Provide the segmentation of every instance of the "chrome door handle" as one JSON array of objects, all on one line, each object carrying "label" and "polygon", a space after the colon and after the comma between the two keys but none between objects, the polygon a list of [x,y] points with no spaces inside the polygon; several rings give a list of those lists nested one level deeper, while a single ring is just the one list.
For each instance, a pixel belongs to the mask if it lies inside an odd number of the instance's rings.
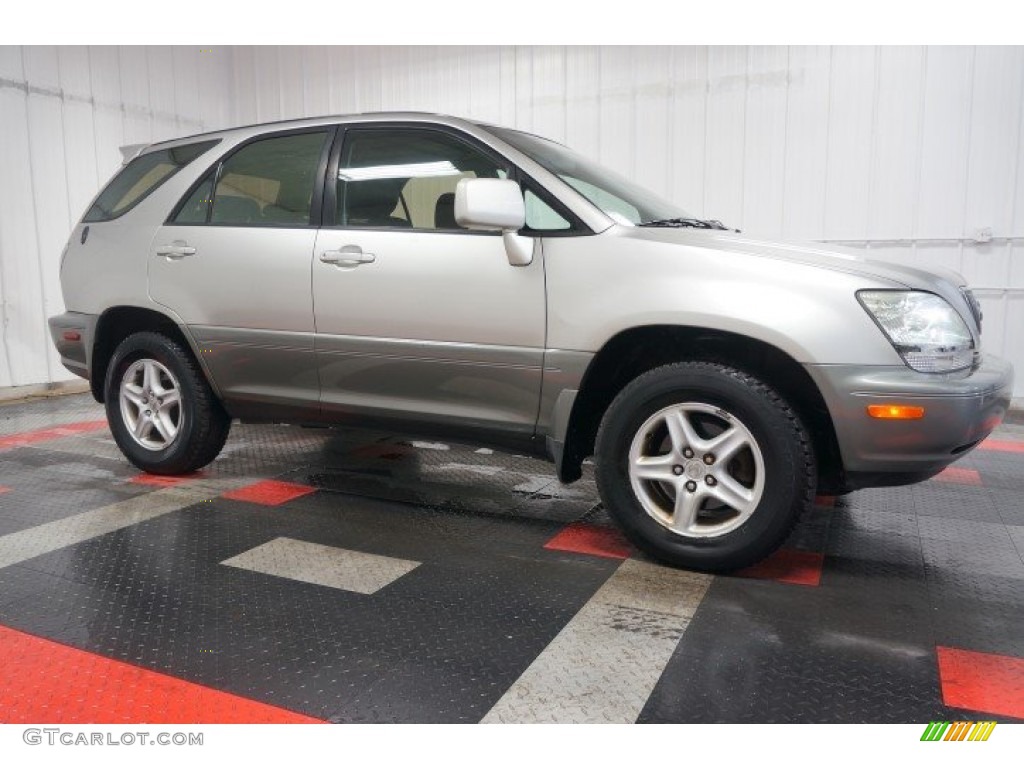
[{"label": "chrome door handle", "polygon": [[331,250],[323,252],[320,257],[321,261],[328,264],[335,264],[341,266],[356,266],[360,264],[371,263],[375,261],[375,255],[371,253],[365,253],[359,246],[351,245],[347,245],[338,250]]},{"label": "chrome door handle", "polygon": [[155,251],[157,255],[164,256],[168,258],[180,258],[186,256],[192,255],[196,253],[196,248],[188,245],[181,241],[175,241],[173,243],[156,247]]}]

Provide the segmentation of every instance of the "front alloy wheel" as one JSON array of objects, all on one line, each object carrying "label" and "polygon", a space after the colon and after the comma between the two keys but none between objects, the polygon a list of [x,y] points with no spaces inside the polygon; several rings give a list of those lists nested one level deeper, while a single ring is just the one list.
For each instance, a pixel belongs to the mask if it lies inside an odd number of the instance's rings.
[{"label": "front alloy wheel", "polygon": [[597,486],[608,512],[637,547],[659,559],[682,567],[711,571],[727,571],[745,567],[768,555],[784,541],[803,511],[812,504],[818,475],[811,440],[796,411],[768,384],[743,371],[717,363],[687,362],[662,366],[640,375],[622,389],[605,413],[598,432],[595,449]]},{"label": "front alloy wheel", "polygon": [[644,422],[633,439],[629,455],[631,485],[644,510],[656,521],[674,533],[692,537],[712,537],[729,533],[747,521],[757,508],[764,490],[764,460],[760,447],[748,428],[733,415],[708,403],[684,403],[663,408]]}]

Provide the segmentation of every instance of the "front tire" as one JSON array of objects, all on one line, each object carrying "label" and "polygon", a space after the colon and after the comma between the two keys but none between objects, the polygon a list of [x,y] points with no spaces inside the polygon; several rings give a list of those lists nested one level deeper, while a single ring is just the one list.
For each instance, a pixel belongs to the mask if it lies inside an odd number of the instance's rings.
[{"label": "front tire", "polygon": [[716,572],[733,570],[753,564],[778,548],[803,512],[813,503],[817,473],[810,437],[793,409],[770,387],[751,375],[719,364],[698,362],[667,365],[647,372],[626,386],[607,409],[598,433],[595,453],[598,488],[609,512],[636,546],[657,558],[677,566]]},{"label": "front tire", "polygon": [[231,420],[219,403],[191,355],[177,342],[159,333],[139,332],[128,337],[117,346],[108,367],[104,387],[106,413],[115,442],[133,465],[152,474],[172,475],[189,473],[209,464],[220,452],[228,436]]}]

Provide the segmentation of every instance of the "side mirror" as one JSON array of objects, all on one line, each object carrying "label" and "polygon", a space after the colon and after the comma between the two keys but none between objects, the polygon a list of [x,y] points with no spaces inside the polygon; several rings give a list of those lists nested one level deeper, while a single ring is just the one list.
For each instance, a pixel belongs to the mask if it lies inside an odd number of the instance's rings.
[{"label": "side mirror", "polygon": [[517,231],[525,225],[526,214],[523,194],[518,184],[510,179],[463,179],[458,182],[455,194],[455,220],[461,226],[472,230],[501,231],[509,262],[514,266],[526,266],[532,263],[535,244],[532,239],[518,235]]},{"label": "side mirror", "polygon": [[455,219],[460,226],[476,230],[516,231],[525,225],[526,212],[523,196],[519,185],[514,181],[503,179],[488,179],[461,179],[457,185],[455,195]]}]

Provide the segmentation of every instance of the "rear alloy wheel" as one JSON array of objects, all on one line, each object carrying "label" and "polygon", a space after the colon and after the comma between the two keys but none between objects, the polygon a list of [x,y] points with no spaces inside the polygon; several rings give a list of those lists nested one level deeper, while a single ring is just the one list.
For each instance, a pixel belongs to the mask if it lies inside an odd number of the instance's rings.
[{"label": "rear alloy wheel", "polygon": [[183,420],[182,414],[180,385],[172,373],[164,366],[155,360],[143,358],[131,364],[122,376],[119,399],[122,419],[133,439],[142,447],[151,451],[159,451],[170,447],[178,435]]},{"label": "rear alloy wheel", "polygon": [[162,334],[150,332],[138,332],[124,339],[115,350],[107,369],[104,392],[107,415],[114,438],[122,452],[137,467],[149,473],[171,475],[192,472],[208,464],[218,455],[226,440],[230,427],[230,418],[219,403],[193,357],[176,341]]},{"label": "rear alloy wheel", "polygon": [[779,547],[804,511],[814,500],[816,469],[810,438],[794,411],[772,388],[748,374],[722,365],[704,362],[671,364],[645,373],[624,388],[609,407],[601,423],[596,448],[598,486],[608,511],[635,545],[659,559],[682,567],[711,571],[729,571],[752,564]]}]

